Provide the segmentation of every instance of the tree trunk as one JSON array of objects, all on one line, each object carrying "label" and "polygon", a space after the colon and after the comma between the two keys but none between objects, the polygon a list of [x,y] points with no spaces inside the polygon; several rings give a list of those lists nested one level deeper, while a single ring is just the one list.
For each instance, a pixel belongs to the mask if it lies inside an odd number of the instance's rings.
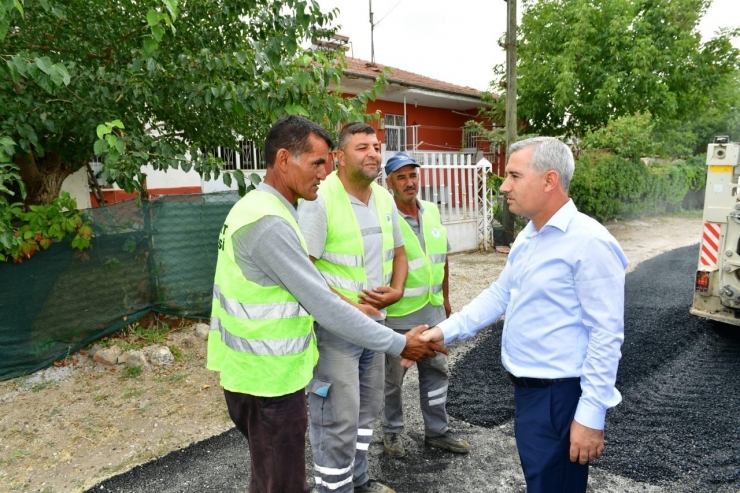
[{"label": "tree trunk", "polygon": [[55,198],[59,197],[63,181],[73,172],[70,165],[63,162],[60,155],[49,151],[43,158],[39,158],[32,154],[27,156],[17,157],[15,161],[20,167],[20,174],[26,187],[27,195],[25,201],[26,206],[33,205],[50,205]]}]

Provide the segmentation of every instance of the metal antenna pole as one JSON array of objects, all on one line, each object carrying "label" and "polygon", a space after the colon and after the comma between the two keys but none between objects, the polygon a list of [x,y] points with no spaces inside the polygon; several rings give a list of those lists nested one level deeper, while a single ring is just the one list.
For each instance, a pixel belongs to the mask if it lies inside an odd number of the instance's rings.
[{"label": "metal antenna pole", "polygon": [[371,26],[371,62],[374,66],[375,63],[374,52],[374,26],[373,17],[372,4],[372,0],[369,0],[369,19]]}]

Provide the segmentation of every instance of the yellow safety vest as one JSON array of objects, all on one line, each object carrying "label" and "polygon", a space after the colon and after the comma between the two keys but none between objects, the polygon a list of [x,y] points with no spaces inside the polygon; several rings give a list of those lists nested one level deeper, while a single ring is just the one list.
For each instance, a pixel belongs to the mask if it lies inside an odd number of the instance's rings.
[{"label": "yellow safety vest", "polygon": [[[362,289],[368,289],[363,237],[348,195],[337,175],[333,171],[320,186],[319,193],[324,200],[327,216],[327,238],[322,257],[316,260],[315,265],[330,287],[350,300],[357,303]],[[394,254],[394,242],[392,217],[393,211],[392,198],[387,190],[373,182],[372,186],[375,205],[382,234],[383,276],[384,285],[389,285],[391,280]]]},{"label": "yellow safety vest", "polygon": [[305,241],[294,218],[277,196],[256,189],[238,201],[229,212],[219,237],[210,329],[208,341],[207,368],[220,372],[220,385],[229,391],[267,397],[286,395],[305,387],[312,377],[314,367],[318,359],[318,352],[313,329],[313,319],[290,292],[279,286],[264,287],[246,279],[235,260],[232,235],[241,228],[266,216],[277,216],[287,221],[297,233],[303,248],[308,255]]},{"label": "yellow safety vest", "polygon": [[408,273],[404,288],[403,298],[387,308],[387,316],[392,317],[401,317],[419,310],[429,303],[435,306],[442,306],[444,301],[442,286],[444,275],[444,267],[447,256],[447,230],[442,224],[437,206],[432,203],[420,200],[423,210],[421,218],[422,232],[425,244],[426,252],[422,249],[421,244],[412,228],[404,218],[400,218],[401,227],[408,264]]}]

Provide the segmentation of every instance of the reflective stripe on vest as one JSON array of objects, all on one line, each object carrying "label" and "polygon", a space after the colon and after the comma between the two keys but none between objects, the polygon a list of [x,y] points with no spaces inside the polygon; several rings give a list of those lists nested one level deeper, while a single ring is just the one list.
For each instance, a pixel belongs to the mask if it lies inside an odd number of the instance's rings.
[{"label": "reflective stripe on vest", "polygon": [[230,211],[221,230],[213,294],[211,325],[208,340],[207,368],[220,372],[220,385],[229,391],[259,396],[271,397],[289,394],[303,388],[311,379],[318,355],[313,329],[313,319],[290,292],[278,285],[262,286],[245,278],[235,259],[233,236],[238,230],[267,216],[276,216],[287,222],[295,231],[307,256],[306,244],[293,216],[279,198],[269,192],[254,190],[238,201]]},{"label": "reflective stripe on vest", "polygon": [[408,273],[403,296],[398,302],[387,308],[388,317],[401,317],[419,310],[429,303],[435,306],[441,306],[444,301],[443,291],[444,267],[447,257],[447,230],[441,223],[439,214],[436,204],[424,201],[419,201],[421,205],[420,215],[422,232],[426,250],[426,254],[422,249],[421,244],[413,229],[404,218],[400,217],[402,231],[408,262]]},{"label": "reflective stripe on vest", "polygon": [[[327,217],[327,237],[323,255],[314,263],[330,287],[350,300],[357,302],[363,289],[369,289],[367,278],[363,236],[349,197],[337,173],[333,171],[320,186],[319,193],[324,201]],[[382,239],[382,281],[385,286],[391,283],[394,252],[394,244],[392,216],[394,212],[392,198],[386,190],[373,182],[371,186]]]},{"label": "reflective stripe on vest", "polygon": [[225,310],[227,314],[235,317],[247,319],[269,319],[290,318],[304,316],[308,315],[305,309],[297,302],[289,302],[250,304],[239,303],[238,301],[227,298],[221,294],[219,285],[214,285],[213,296],[220,301],[221,307]]},{"label": "reflective stripe on vest", "polygon": [[307,349],[313,338],[313,333],[297,338],[269,340],[258,340],[248,339],[236,336],[231,333],[223,327],[219,318],[211,317],[210,330],[218,333],[223,343],[232,350],[262,356],[268,355],[275,356],[282,356],[302,353]]}]

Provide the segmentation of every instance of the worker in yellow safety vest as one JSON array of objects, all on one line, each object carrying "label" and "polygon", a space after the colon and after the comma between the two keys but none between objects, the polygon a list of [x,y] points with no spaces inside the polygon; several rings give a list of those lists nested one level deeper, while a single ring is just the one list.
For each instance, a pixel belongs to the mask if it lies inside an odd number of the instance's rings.
[{"label": "worker in yellow safety vest", "polygon": [[[352,123],[344,126],[339,135],[338,169],[322,184],[316,201],[302,203],[299,209],[299,225],[306,239],[309,255],[331,289],[379,323],[385,318],[385,308],[401,298],[407,270],[406,259],[396,206],[387,190],[375,182],[381,169],[380,143],[373,128],[365,123]],[[384,355],[331,334],[320,324],[317,329],[320,360],[314,370],[314,378],[309,385],[310,427],[309,436],[312,448],[317,489],[321,493],[338,493],[393,492],[391,488],[369,477],[368,466],[368,449],[383,397]],[[313,388],[329,390],[325,392],[313,392]]]},{"label": "worker in yellow safety vest", "polygon": [[[449,247],[446,227],[442,225],[437,204],[418,199],[419,181],[419,164],[409,155],[399,152],[388,160],[385,166],[386,182],[393,195],[398,210],[408,264],[408,273],[402,299],[387,308],[386,325],[403,335],[417,325],[426,324],[433,326],[446,319],[452,313],[449,301],[447,254]],[[446,411],[447,391],[449,381],[446,355],[441,354],[417,363],[421,409],[425,427],[425,445],[456,453],[469,453],[469,443],[449,430],[449,421]],[[403,434],[404,427],[402,395],[402,385],[407,369],[401,363],[401,357],[386,355],[385,390],[385,404],[382,417],[384,450],[392,457],[399,458],[406,455]]]},{"label": "worker in yellow safety vest", "polygon": [[305,436],[307,425],[305,388],[311,379],[318,355],[314,324],[314,318],[328,331],[375,351],[417,359],[436,356],[435,349],[444,351],[444,347],[418,343],[421,327],[405,338],[374,322],[333,293],[309,259],[306,244],[297,223],[296,203],[299,199],[316,200],[319,181],[324,180],[333,142],[329,134],[317,124],[299,116],[287,116],[278,120],[270,130],[265,143],[266,175],[262,183],[233,206],[220,230],[208,346],[207,367],[219,372],[229,413],[237,428],[247,438],[251,454],[250,492],[273,493],[308,492],[305,463]]}]

